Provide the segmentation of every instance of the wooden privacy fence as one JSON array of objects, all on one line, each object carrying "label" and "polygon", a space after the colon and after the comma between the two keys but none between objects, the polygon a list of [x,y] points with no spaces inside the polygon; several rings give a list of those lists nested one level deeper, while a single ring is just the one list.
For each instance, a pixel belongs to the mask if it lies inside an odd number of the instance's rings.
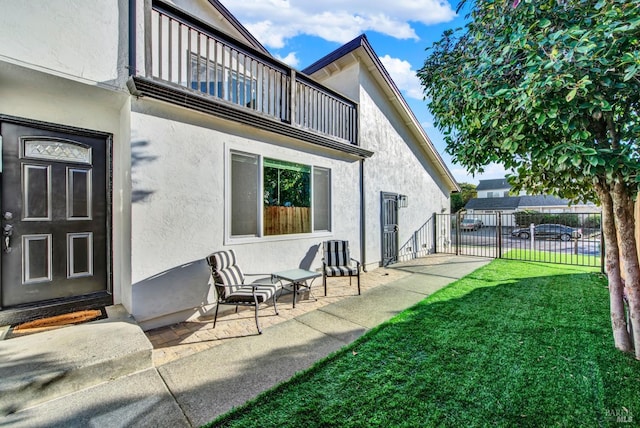
[{"label": "wooden privacy fence", "polygon": [[279,235],[286,234],[307,233],[311,232],[311,212],[309,207],[264,206],[264,231],[265,235]]}]

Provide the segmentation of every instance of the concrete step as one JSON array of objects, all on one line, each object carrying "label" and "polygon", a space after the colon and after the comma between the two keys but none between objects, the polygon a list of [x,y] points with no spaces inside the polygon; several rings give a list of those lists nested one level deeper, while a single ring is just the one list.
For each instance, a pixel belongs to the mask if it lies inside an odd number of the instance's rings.
[{"label": "concrete step", "polygon": [[120,304],[106,308],[108,318],[87,323],[0,341],[0,416],[4,416],[72,393],[152,367],[152,346],[143,331]]},{"label": "concrete step", "polygon": [[80,428],[95,427],[118,428],[139,428],[155,427],[188,428],[192,426],[183,413],[155,368],[151,368],[85,389],[0,418],[2,428]]}]

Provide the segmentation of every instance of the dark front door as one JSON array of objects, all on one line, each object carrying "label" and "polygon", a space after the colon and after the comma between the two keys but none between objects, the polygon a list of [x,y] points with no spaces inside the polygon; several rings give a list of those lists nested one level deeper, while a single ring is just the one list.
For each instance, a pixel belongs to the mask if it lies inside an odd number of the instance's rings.
[{"label": "dark front door", "polygon": [[394,193],[381,192],[381,205],[382,217],[381,221],[382,225],[382,264],[385,266],[397,262],[398,256],[398,195]]},{"label": "dark front door", "polygon": [[109,137],[69,130],[65,132],[51,127],[0,121],[2,149],[2,204],[0,215],[2,225],[1,302],[3,310],[24,306],[44,305],[51,307],[52,303],[67,300],[81,301],[81,296],[108,294],[109,288],[108,174],[107,167],[110,154],[110,141]]}]

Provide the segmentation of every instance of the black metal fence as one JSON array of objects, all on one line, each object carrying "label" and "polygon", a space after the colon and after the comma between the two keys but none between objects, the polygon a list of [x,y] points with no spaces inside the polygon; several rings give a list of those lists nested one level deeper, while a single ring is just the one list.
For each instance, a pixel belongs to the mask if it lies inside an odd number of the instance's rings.
[{"label": "black metal fence", "polygon": [[436,252],[437,242],[437,229],[436,231],[437,220],[435,215],[434,215],[418,229],[414,231],[410,238],[399,247],[397,261],[407,261],[416,258],[425,256]]},{"label": "black metal fence", "polygon": [[434,214],[433,222],[434,242],[434,252],[487,257],[600,267],[602,270],[604,261],[600,213],[540,213],[519,212],[512,214]]}]

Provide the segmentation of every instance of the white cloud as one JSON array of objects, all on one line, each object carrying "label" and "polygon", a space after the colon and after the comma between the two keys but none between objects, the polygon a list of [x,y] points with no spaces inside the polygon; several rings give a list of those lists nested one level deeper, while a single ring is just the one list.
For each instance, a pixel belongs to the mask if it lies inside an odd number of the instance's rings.
[{"label": "white cloud", "polygon": [[486,166],[484,172],[481,174],[480,179],[495,179],[504,178],[507,173],[503,165],[493,163]]},{"label": "white cloud", "polygon": [[286,56],[282,57],[282,56],[276,54],[275,57],[279,60],[290,66],[295,68],[298,67],[299,63],[299,59],[296,54],[296,52],[291,52],[286,55]]},{"label": "white cloud", "polygon": [[423,100],[423,91],[419,79],[416,75],[416,71],[411,68],[411,64],[407,61],[385,55],[386,56],[380,57],[381,61],[393,80],[401,91],[408,97],[420,100]]},{"label": "white cloud", "polygon": [[331,42],[344,43],[367,31],[377,32],[399,39],[419,39],[411,24],[413,22],[427,24],[425,25],[447,22],[455,18],[455,12],[446,0],[398,0],[391,2],[387,0],[354,0],[347,2],[340,0],[309,1],[305,0],[224,0],[224,4],[262,44],[271,48],[282,48],[288,39],[301,34],[317,36]]},{"label": "white cloud", "polygon": [[463,168],[459,167],[455,167],[451,169],[451,172],[454,177],[458,183],[469,183],[477,185],[478,184],[478,180],[476,179],[471,175]]}]

